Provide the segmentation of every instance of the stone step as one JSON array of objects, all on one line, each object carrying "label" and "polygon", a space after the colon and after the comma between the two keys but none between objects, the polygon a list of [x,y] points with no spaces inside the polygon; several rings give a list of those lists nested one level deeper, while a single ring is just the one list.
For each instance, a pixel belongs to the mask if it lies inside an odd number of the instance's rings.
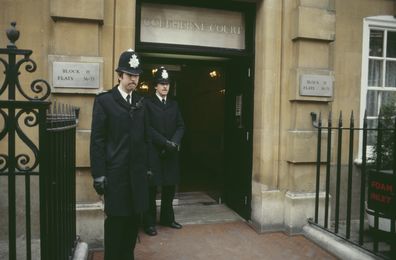
[{"label": "stone step", "polygon": [[104,222],[105,216],[104,209],[104,205],[101,201],[90,203],[76,203],[76,231],[77,235],[79,235],[81,240],[91,245],[98,245],[101,247],[103,246],[104,232]]}]

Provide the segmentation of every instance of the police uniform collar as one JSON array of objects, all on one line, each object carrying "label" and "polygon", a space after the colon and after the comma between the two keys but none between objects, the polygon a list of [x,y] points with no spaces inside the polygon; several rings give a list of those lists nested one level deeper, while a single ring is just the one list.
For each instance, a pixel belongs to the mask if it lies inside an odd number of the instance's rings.
[{"label": "police uniform collar", "polygon": [[166,103],[167,99],[167,96],[164,97],[160,96],[157,92],[155,93],[158,99],[162,102],[162,101],[164,98]]},{"label": "police uniform collar", "polygon": [[133,92],[132,90],[129,94],[124,91],[121,86],[122,85],[118,85],[118,86],[117,88],[124,100],[126,100],[127,95],[131,95],[131,97]]}]

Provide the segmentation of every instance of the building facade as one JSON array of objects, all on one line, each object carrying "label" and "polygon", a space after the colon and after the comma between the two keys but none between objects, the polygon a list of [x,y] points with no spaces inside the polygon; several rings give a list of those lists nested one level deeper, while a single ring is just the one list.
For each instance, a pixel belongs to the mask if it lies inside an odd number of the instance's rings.
[{"label": "building facade", "polygon": [[[360,124],[365,108],[375,120],[378,108],[388,97],[396,95],[396,0],[285,0],[207,1],[84,0],[41,0],[37,1],[15,0],[0,0],[1,9],[0,24],[1,32],[8,28],[11,21],[16,21],[21,36],[17,43],[19,49],[32,49],[38,68],[34,76],[48,80],[52,87],[51,99],[80,107],[77,137],[77,202],[82,205],[79,214],[79,228],[83,231],[86,218],[90,219],[99,200],[93,189],[90,173],[89,150],[92,104],[97,93],[111,89],[116,84],[115,69],[121,52],[132,47],[141,54],[148,73],[151,65],[166,64],[179,82],[192,87],[173,87],[173,92],[185,110],[186,126],[192,129],[185,145],[191,153],[185,155],[187,169],[191,158],[202,158],[202,162],[218,174],[208,178],[205,182],[217,182],[216,188],[233,209],[251,222],[258,232],[281,230],[290,233],[298,233],[314,211],[317,133],[311,122],[311,112],[326,114],[330,111],[353,111]],[[225,77],[214,85],[223,96],[208,95],[200,100],[206,104],[198,114],[189,96],[201,93],[196,89],[213,84],[204,80],[205,69],[218,72]],[[0,38],[0,46],[7,46],[7,40],[4,33]],[[32,82],[28,74],[21,76],[21,82]],[[360,151],[355,151],[355,158],[358,166]],[[199,122],[195,120],[207,116],[210,120]],[[218,143],[217,152],[212,154],[214,143]],[[140,82],[148,81],[148,76],[144,76]],[[199,85],[192,84],[202,78]],[[199,147],[196,140],[205,145]]]}]

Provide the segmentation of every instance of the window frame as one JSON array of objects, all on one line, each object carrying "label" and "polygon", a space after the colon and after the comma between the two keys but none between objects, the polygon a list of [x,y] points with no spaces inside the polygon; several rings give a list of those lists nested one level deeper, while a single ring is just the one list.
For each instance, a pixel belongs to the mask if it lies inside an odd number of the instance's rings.
[{"label": "window frame", "polygon": [[[370,29],[389,30],[396,31],[396,18],[390,15],[385,15],[383,16],[377,16],[367,17],[363,19],[362,47],[362,60],[361,75],[361,79],[360,112],[360,127],[363,127],[363,123],[367,102],[367,96],[368,90],[372,90],[385,91],[384,87],[368,87],[369,60],[370,60],[369,52],[370,44]],[[362,154],[363,136],[362,131],[359,136],[359,145],[358,158],[355,163],[361,163],[362,159]],[[372,147],[368,145],[367,153],[366,157],[369,158],[372,151]],[[383,82],[385,79],[383,73],[382,78]],[[384,42],[386,42],[386,36],[384,36]],[[385,58],[381,58],[382,61]]]}]

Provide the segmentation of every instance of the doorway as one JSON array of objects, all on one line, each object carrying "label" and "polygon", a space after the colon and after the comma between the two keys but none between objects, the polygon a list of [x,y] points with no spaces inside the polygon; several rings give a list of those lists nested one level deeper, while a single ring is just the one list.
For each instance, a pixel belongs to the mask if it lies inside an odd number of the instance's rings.
[{"label": "doorway", "polygon": [[241,58],[207,58],[181,59],[173,57],[168,58],[143,56],[144,71],[140,81],[140,92],[146,95],[154,94],[154,89],[150,82],[151,72],[154,67],[163,66],[168,69],[171,81],[170,93],[178,102],[185,124],[186,130],[182,141],[180,154],[181,182],[178,188],[178,193],[195,193],[204,194],[217,203],[224,203],[245,219],[250,219],[251,175],[251,150],[250,139],[246,140],[246,132],[251,130],[251,117],[249,108],[252,101],[250,96],[244,93],[252,88],[246,87],[251,84],[249,78],[241,76],[241,67],[244,63]]}]

